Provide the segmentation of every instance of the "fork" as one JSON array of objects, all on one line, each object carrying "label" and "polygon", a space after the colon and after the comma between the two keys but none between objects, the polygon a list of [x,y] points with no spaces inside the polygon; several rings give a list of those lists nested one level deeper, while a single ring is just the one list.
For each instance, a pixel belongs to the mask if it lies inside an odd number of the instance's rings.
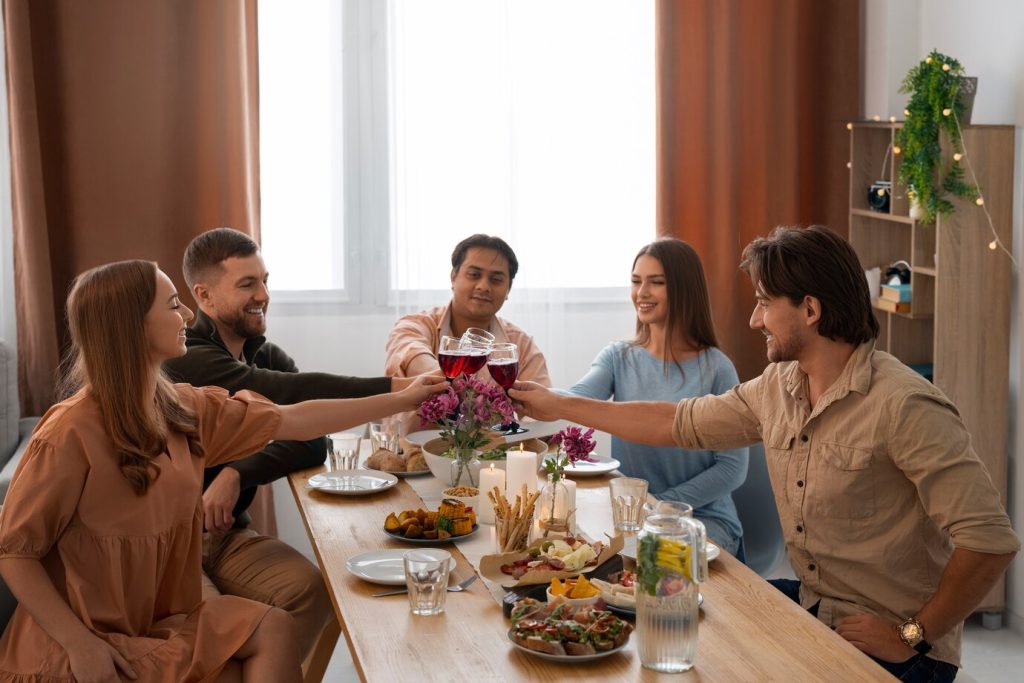
[{"label": "fork", "polygon": [[[478,577],[475,573],[467,579],[453,586],[446,587],[448,592],[461,592],[467,589],[471,584],[475,582]],[[373,593],[371,597],[380,597],[404,594],[408,593],[408,588],[404,588],[400,590]]]}]

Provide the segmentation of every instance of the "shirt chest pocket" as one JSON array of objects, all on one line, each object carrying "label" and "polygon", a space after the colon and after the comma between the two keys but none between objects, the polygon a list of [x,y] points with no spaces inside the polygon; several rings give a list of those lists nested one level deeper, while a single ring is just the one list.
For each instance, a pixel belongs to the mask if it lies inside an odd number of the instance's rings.
[{"label": "shirt chest pocket", "polygon": [[875,495],[873,457],[871,449],[830,442],[824,442],[811,457],[813,471],[808,478],[808,502],[810,507],[824,516],[843,519],[859,519],[873,516],[875,512]]}]

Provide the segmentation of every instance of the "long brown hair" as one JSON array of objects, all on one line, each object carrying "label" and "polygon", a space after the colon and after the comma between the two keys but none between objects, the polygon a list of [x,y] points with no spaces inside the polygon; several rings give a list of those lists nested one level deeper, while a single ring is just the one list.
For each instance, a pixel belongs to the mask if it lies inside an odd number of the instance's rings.
[{"label": "long brown hair", "polygon": [[[633,261],[633,269],[641,256],[648,255],[658,260],[664,270],[668,300],[668,313],[666,321],[666,366],[669,359],[679,365],[673,350],[676,340],[684,340],[696,350],[700,351],[718,345],[710,306],[710,301],[703,267],[699,256],[689,243],[673,238],[661,238],[641,248]],[[636,335],[631,342],[631,346],[645,346],[650,340],[650,326],[641,322],[638,317],[636,324]]]},{"label": "long brown hair", "polygon": [[155,459],[167,448],[167,429],[185,434],[192,455],[202,456],[195,415],[181,403],[171,384],[162,374],[157,376],[155,403],[145,394],[153,370],[145,334],[145,318],[155,298],[157,265],[150,261],[130,260],[113,263],[88,270],[76,278],[67,301],[67,313],[71,339],[68,373],[64,380],[65,395],[87,386],[98,404],[107,435],[112,439],[120,469],[138,495],[144,494],[161,472]]}]

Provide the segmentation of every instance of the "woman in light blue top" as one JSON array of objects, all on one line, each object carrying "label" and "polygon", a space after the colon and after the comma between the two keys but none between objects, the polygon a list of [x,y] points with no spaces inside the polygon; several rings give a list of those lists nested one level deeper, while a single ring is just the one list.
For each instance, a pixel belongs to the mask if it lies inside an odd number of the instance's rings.
[{"label": "woman in light blue top", "polygon": [[[690,245],[677,239],[660,239],[642,248],[633,263],[631,297],[637,314],[636,337],[628,342],[614,342],[601,351],[586,374],[568,393],[597,399],[671,401],[708,394],[721,394],[736,385],[739,379],[732,363],[717,347],[702,261]],[[724,451],[683,451],[678,448],[648,446],[612,437],[612,456],[620,461],[623,474],[648,480],[650,492],[659,499],[684,501],[694,507],[694,515],[706,525],[709,537],[733,554],[737,553],[743,533],[730,493],[744,482],[747,470],[747,448]]]}]

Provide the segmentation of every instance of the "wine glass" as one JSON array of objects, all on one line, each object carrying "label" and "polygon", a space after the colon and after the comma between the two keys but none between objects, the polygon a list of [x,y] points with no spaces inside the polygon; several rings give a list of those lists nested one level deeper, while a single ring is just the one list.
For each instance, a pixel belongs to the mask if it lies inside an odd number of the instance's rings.
[{"label": "wine glass", "polygon": [[494,335],[480,328],[469,327],[461,337],[461,347],[467,354],[463,369],[466,375],[472,375],[481,370],[487,362],[488,356],[495,339]]},{"label": "wine glass", "polygon": [[439,364],[446,379],[450,381],[454,379],[464,372],[466,361],[469,356],[466,350],[463,349],[460,338],[448,336],[442,336],[439,347],[438,354],[438,358]]},{"label": "wine glass", "polygon": [[[512,387],[518,376],[519,364],[518,348],[514,343],[494,343],[487,358],[487,365],[489,373],[496,383],[507,393],[508,389]],[[512,422],[495,427],[495,431],[500,431],[508,435],[524,433],[529,430],[521,428],[514,418]]]}]

